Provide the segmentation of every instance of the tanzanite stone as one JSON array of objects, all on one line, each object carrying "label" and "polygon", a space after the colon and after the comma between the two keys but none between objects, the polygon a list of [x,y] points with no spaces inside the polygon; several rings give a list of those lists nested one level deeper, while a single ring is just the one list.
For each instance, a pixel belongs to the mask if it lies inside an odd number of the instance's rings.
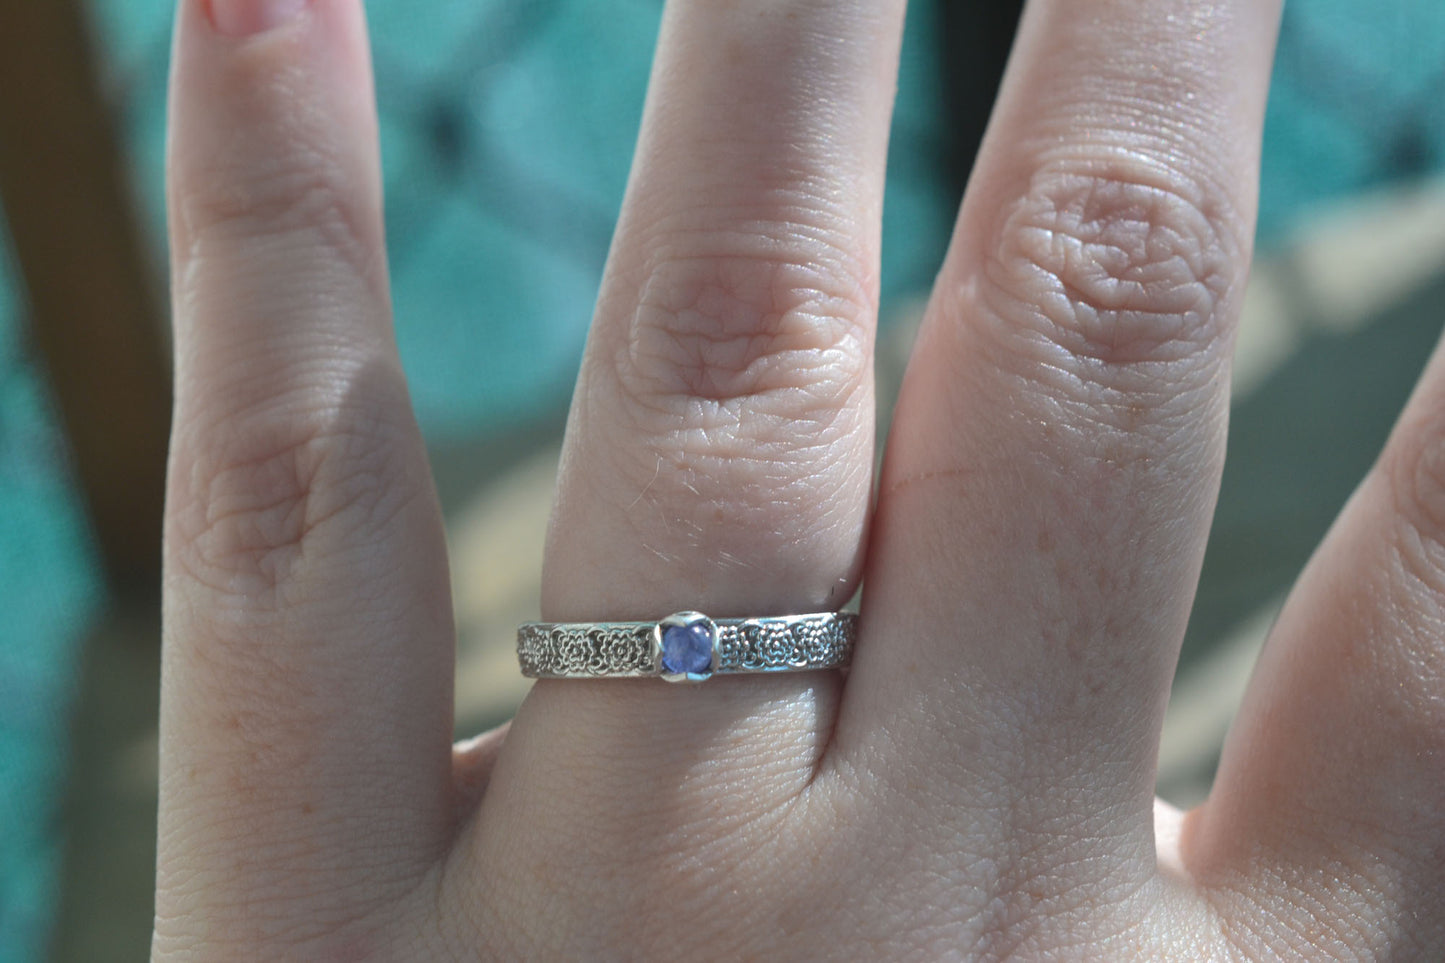
[{"label": "tanzanite stone", "polygon": [[688,624],[667,626],[662,632],[661,661],[665,671],[676,674],[705,673],[710,670],[712,659],[712,641],[710,627],[704,622],[693,622]]}]

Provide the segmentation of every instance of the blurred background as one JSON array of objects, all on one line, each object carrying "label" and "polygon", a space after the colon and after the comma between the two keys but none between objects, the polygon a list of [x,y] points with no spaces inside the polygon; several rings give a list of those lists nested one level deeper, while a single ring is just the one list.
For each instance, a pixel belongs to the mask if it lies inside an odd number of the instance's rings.
[{"label": "blurred background", "polygon": [[[144,959],[151,921],[158,659],[158,535],[169,402],[162,161],[171,0],[0,0],[0,961]],[[511,652],[515,624],[535,615],[542,540],[562,421],[636,133],[661,0],[368,0],[375,51],[398,335],[447,516],[459,630],[458,733],[470,734],[504,719],[526,691]],[[1220,505],[1165,733],[1160,792],[1181,805],[1202,799],[1251,660],[1292,578],[1374,456],[1438,334],[1445,289],[1445,8],[1438,0],[1293,0],[1287,7],[1269,110],[1256,267],[1240,341],[1229,455]],[[886,194],[880,385],[885,418],[977,144],[1018,13],[1018,4],[915,0],[910,13]]]}]

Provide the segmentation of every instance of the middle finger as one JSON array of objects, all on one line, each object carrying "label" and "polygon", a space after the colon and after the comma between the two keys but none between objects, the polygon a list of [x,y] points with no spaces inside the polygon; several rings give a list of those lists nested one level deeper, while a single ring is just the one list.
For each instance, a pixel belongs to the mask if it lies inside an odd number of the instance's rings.
[{"label": "middle finger", "polygon": [[840,762],[863,759],[888,787],[934,786],[937,801],[904,847],[956,848],[958,827],[973,819],[966,837],[1010,858],[978,861],[1000,875],[987,887],[1033,893],[1037,879],[1139,882],[1154,875],[1153,788],[1161,717],[1204,549],[1224,452],[1230,348],[1250,253],[1261,126],[1279,5],[1258,0],[1123,2],[1119,0],[1032,0],[1027,7],[997,105],[900,398],[884,469],[867,578],[865,638],[852,674],[835,745]]}]

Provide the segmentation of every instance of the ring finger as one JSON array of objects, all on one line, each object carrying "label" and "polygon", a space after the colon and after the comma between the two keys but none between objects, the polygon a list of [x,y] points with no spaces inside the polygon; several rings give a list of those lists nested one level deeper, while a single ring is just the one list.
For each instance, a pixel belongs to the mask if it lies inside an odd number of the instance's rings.
[{"label": "ring finger", "polygon": [[[571,411],[543,578],[543,618],[556,621],[652,620],[688,608],[720,618],[786,614],[838,608],[855,588],[869,506],[874,440],[871,366],[884,164],[904,3],[751,0],[730,4],[674,0],[664,18],[637,155]],[[485,859],[518,845],[571,862],[601,841],[658,840],[686,830],[690,802],[704,802],[743,784],[751,791],[738,819],[756,818],[790,800],[812,775],[837,697],[837,679],[828,673],[724,679],[699,687],[610,680],[538,682],[511,729],[475,830]],[[533,805],[523,838],[494,813],[517,800]],[[567,800],[538,811],[531,800]]]}]

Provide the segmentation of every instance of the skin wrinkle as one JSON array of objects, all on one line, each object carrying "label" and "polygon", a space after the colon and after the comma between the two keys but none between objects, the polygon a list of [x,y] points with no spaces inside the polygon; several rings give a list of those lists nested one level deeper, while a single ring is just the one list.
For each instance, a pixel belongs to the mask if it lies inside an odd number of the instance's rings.
[{"label": "skin wrinkle", "polygon": [[1236,891],[1236,899],[1222,914],[1224,934],[1228,943],[1249,960],[1278,955],[1303,961],[1321,958],[1316,954],[1326,952],[1332,960],[1371,960],[1379,958],[1370,948],[1374,936],[1361,921],[1360,907],[1339,907],[1346,915],[1339,916],[1329,900],[1318,895],[1329,887],[1329,882],[1318,880],[1304,886],[1271,890],[1267,879],[1255,878],[1253,891]]},{"label": "skin wrinkle", "polygon": [[[336,120],[310,97],[296,95],[312,83],[310,72],[299,65],[304,59],[274,48],[290,38],[268,38],[233,61],[234,78],[219,78],[215,83],[248,93],[236,107],[245,119],[232,127],[222,145],[210,144],[204,153],[184,157],[185,144],[172,144],[171,166],[188,174],[174,179],[168,192],[174,250],[187,252],[178,262],[205,260],[207,247],[230,245],[293,232],[318,240],[384,293],[386,289],[384,251],[379,233],[377,209],[363,200],[376,192],[362,189],[377,180],[375,165],[363,162],[359,171],[356,157],[337,150]],[[265,149],[276,143],[286,143],[286,150]],[[232,170],[245,170],[245,176],[234,176]]]},{"label": "skin wrinkle", "polygon": [[[653,270],[640,291],[625,361],[618,371],[619,382],[630,395],[662,394],[720,401],[761,396],[778,389],[810,384],[819,392],[832,383],[844,388],[861,377],[871,338],[861,319],[870,316],[874,305],[850,285],[838,286],[828,261],[794,262],[710,259],[668,263]],[[842,356],[837,361],[826,357],[832,351]]]},{"label": "skin wrinkle", "polygon": [[1256,38],[1246,21],[1254,17],[1234,5],[1222,3],[1194,4],[1184,13],[1177,3],[1143,23],[1127,3],[1101,4],[1099,15],[1073,20],[1072,30],[1047,30],[1034,39],[1029,73],[1019,83],[1031,112],[1029,128],[1018,136],[1023,156],[1039,156],[1035,148],[1102,142],[1152,152],[1165,161],[1183,162],[1226,183],[1254,188],[1250,178],[1239,176],[1242,150],[1257,150],[1257,139],[1221,135],[1221,118],[1240,115],[1260,93],[1229,74],[1241,61],[1235,54]]},{"label": "skin wrinkle", "polygon": [[[685,398],[682,409],[665,413],[677,428],[661,436],[652,422],[629,428],[634,437],[656,437],[647,456],[637,457],[630,446],[605,451],[596,457],[617,462],[608,477],[633,474],[636,493],[646,491],[651,512],[640,517],[632,507],[617,506],[635,527],[634,539],[656,558],[675,563],[686,548],[673,547],[684,530],[682,546],[707,545],[709,558],[733,572],[763,572],[757,559],[766,556],[775,567],[778,553],[845,534],[856,521],[853,507],[867,498],[872,466],[853,467],[851,449],[862,436],[850,413],[856,403],[814,399],[815,391],[799,389],[816,416],[784,394],[771,397],[766,408],[780,407],[777,414],[760,409],[755,399],[733,399],[719,403],[707,399]],[[745,536],[735,544],[713,533],[709,513],[715,511],[737,522]],[[679,531],[676,505],[686,506],[687,515],[701,522]],[[797,444],[796,433],[816,418],[806,444]],[[848,592],[842,581],[825,589],[830,599]],[[862,380],[851,389],[850,398],[868,390]],[[660,535],[648,522],[655,519],[663,521]],[[627,504],[634,505],[640,497],[634,493]],[[828,494],[834,491],[846,493],[842,498]],[[610,498],[610,490],[597,495]]]},{"label": "skin wrinkle", "polygon": [[[347,263],[358,278],[364,279],[378,296],[386,296],[384,255],[377,250],[375,239],[366,237],[361,222],[374,219],[374,212],[356,213],[347,199],[348,185],[336,183],[346,176],[303,169],[290,173],[277,173],[277,183],[271,186],[277,197],[264,203],[254,199],[209,199],[203,203],[190,194],[184,218],[186,246],[183,262],[196,262],[210,259],[231,260],[230,254],[216,255],[212,252],[295,234],[295,246],[302,250],[329,249]],[[263,211],[268,205],[284,209],[284,216]],[[277,221],[287,222],[284,233],[277,231]]]},{"label": "skin wrinkle", "polygon": [[238,434],[218,448],[214,435],[201,457],[175,456],[189,467],[186,490],[171,493],[180,504],[173,516],[173,560],[220,596],[247,600],[248,606],[275,595],[307,561],[308,547],[336,541],[321,530],[340,526],[382,531],[409,509],[422,493],[389,456],[396,431],[388,424],[371,423],[342,409],[336,414],[328,412],[315,428],[296,430],[305,421],[296,417],[235,427]]},{"label": "skin wrinkle", "polygon": [[993,330],[1001,337],[1016,337],[1014,325],[1029,335],[1042,334],[1080,362],[1083,371],[1107,371],[1145,361],[1186,362],[1212,345],[1229,312],[1219,310],[1239,273],[1211,221],[1184,192],[1162,190],[1133,182],[1049,171],[1035,176],[1030,190],[1005,217],[996,254],[984,263],[982,297],[1010,326]]},{"label": "skin wrinkle", "polygon": [[[787,382],[737,396],[709,397],[685,393],[642,394],[612,387],[614,380],[610,374],[598,380],[599,389],[588,388],[599,395],[592,404],[606,404],[623,418],[630,433],[643,437],[684,438],[688,435],[725,429],[755,445],[766,441],[770,435],[800,434],[805,449],[812,439],[826,434],[827,426],[858,418],[853,404],[864,397],[871,398],[871,384],[863,374],[843,374],[835,379],[821,378],[804,385],[802,374],[820,369],[846,370],[847,354],[837,358],[832,350],[812,352],[803,365],[790,365],[773,356],[765,359]],[[619,358],[618,368],[628,365]],[[809,430],[798,433],[799,425]],[[608,390],[599,390],[606,383]]]},{"label": "skin wrinkle", "polygon": [[[1037,281],[1006,267],[993,269],[991,282],[980,287],[984,303],[993,306],[983,316],[996,322],[985,329],[997,334],[980,344],[996,369],[1017,377],[1025,388],[1043,372],[1050,375],[1047,385],[1055,390],[1040,397],[1040,403],[1057,405],[1056,424],[1081,421],[1104,433],[1118,453],[1110,458],[1151,457],[1161,441],[1197,432],[1200,408],[1218,398],[1219,370],[1227,357],[1212,334],[1216,317],[1232,318],[1232,305],[1216,307],[1220,299],[1230,302],[1234,283],[1223,281],[1224,269],[1204,269],[1196,257],[1166,259],[1165,266],[1186,265],[1190,267],[1166,289],[1192,288],[1199,292],[1191,301],[1205,306],[1157,314],[1118,310],[1113,302],[1081,306],[1069,299],[1067,285],[1062,298],[1071,311],[1039,314],[1028,306],[1041,283],[1046,287],[1075,267],[1066,260],[1056,267],[1025,253],[1023,263],[1039,273]],[[1136,222],[1129,229],[1145,228],[1126,264],[1113,266],[1110,275],[1129,272],[1134,259],[1150,264],[1151,245],[1161,242],[1171,252],[1181,246],[1173,227],[1157,232],[1150,222]],[[1190,461],[1190,445],[1169,444],[1179,462]],[[1031,373],[1017,363],[1019,353],[1038,364]],[[1085,198],[1099,188],[1092,179],[1081,182]],[[1191,279],[1202,273],[1216,279],[1202,284]],[[1081,187],[1076,181],[1065,190],[1076,193]]]},{"label": "skin wrinkle", "polygon": [[[1072,110],[1045,117],[1024,147],[1039,169],[1084,160],[1107,166],[1118,157],[1164,176],[1156,186],[1168,187],[1175,171],[1206,188],[1211,195],[1231,198],[1238,187],[1227,165],[1238,162],[1225,147],[1215,142],[1214,130],[1218,118],[1216,105],[1184,104],[1162,115],[1150,96],[1108,92],[1107,101],[1096,107],[1086,107],[1082,116]],[[1097,133],[1085,144],[1078,144],[1073,135],[1084,124]]]}]

